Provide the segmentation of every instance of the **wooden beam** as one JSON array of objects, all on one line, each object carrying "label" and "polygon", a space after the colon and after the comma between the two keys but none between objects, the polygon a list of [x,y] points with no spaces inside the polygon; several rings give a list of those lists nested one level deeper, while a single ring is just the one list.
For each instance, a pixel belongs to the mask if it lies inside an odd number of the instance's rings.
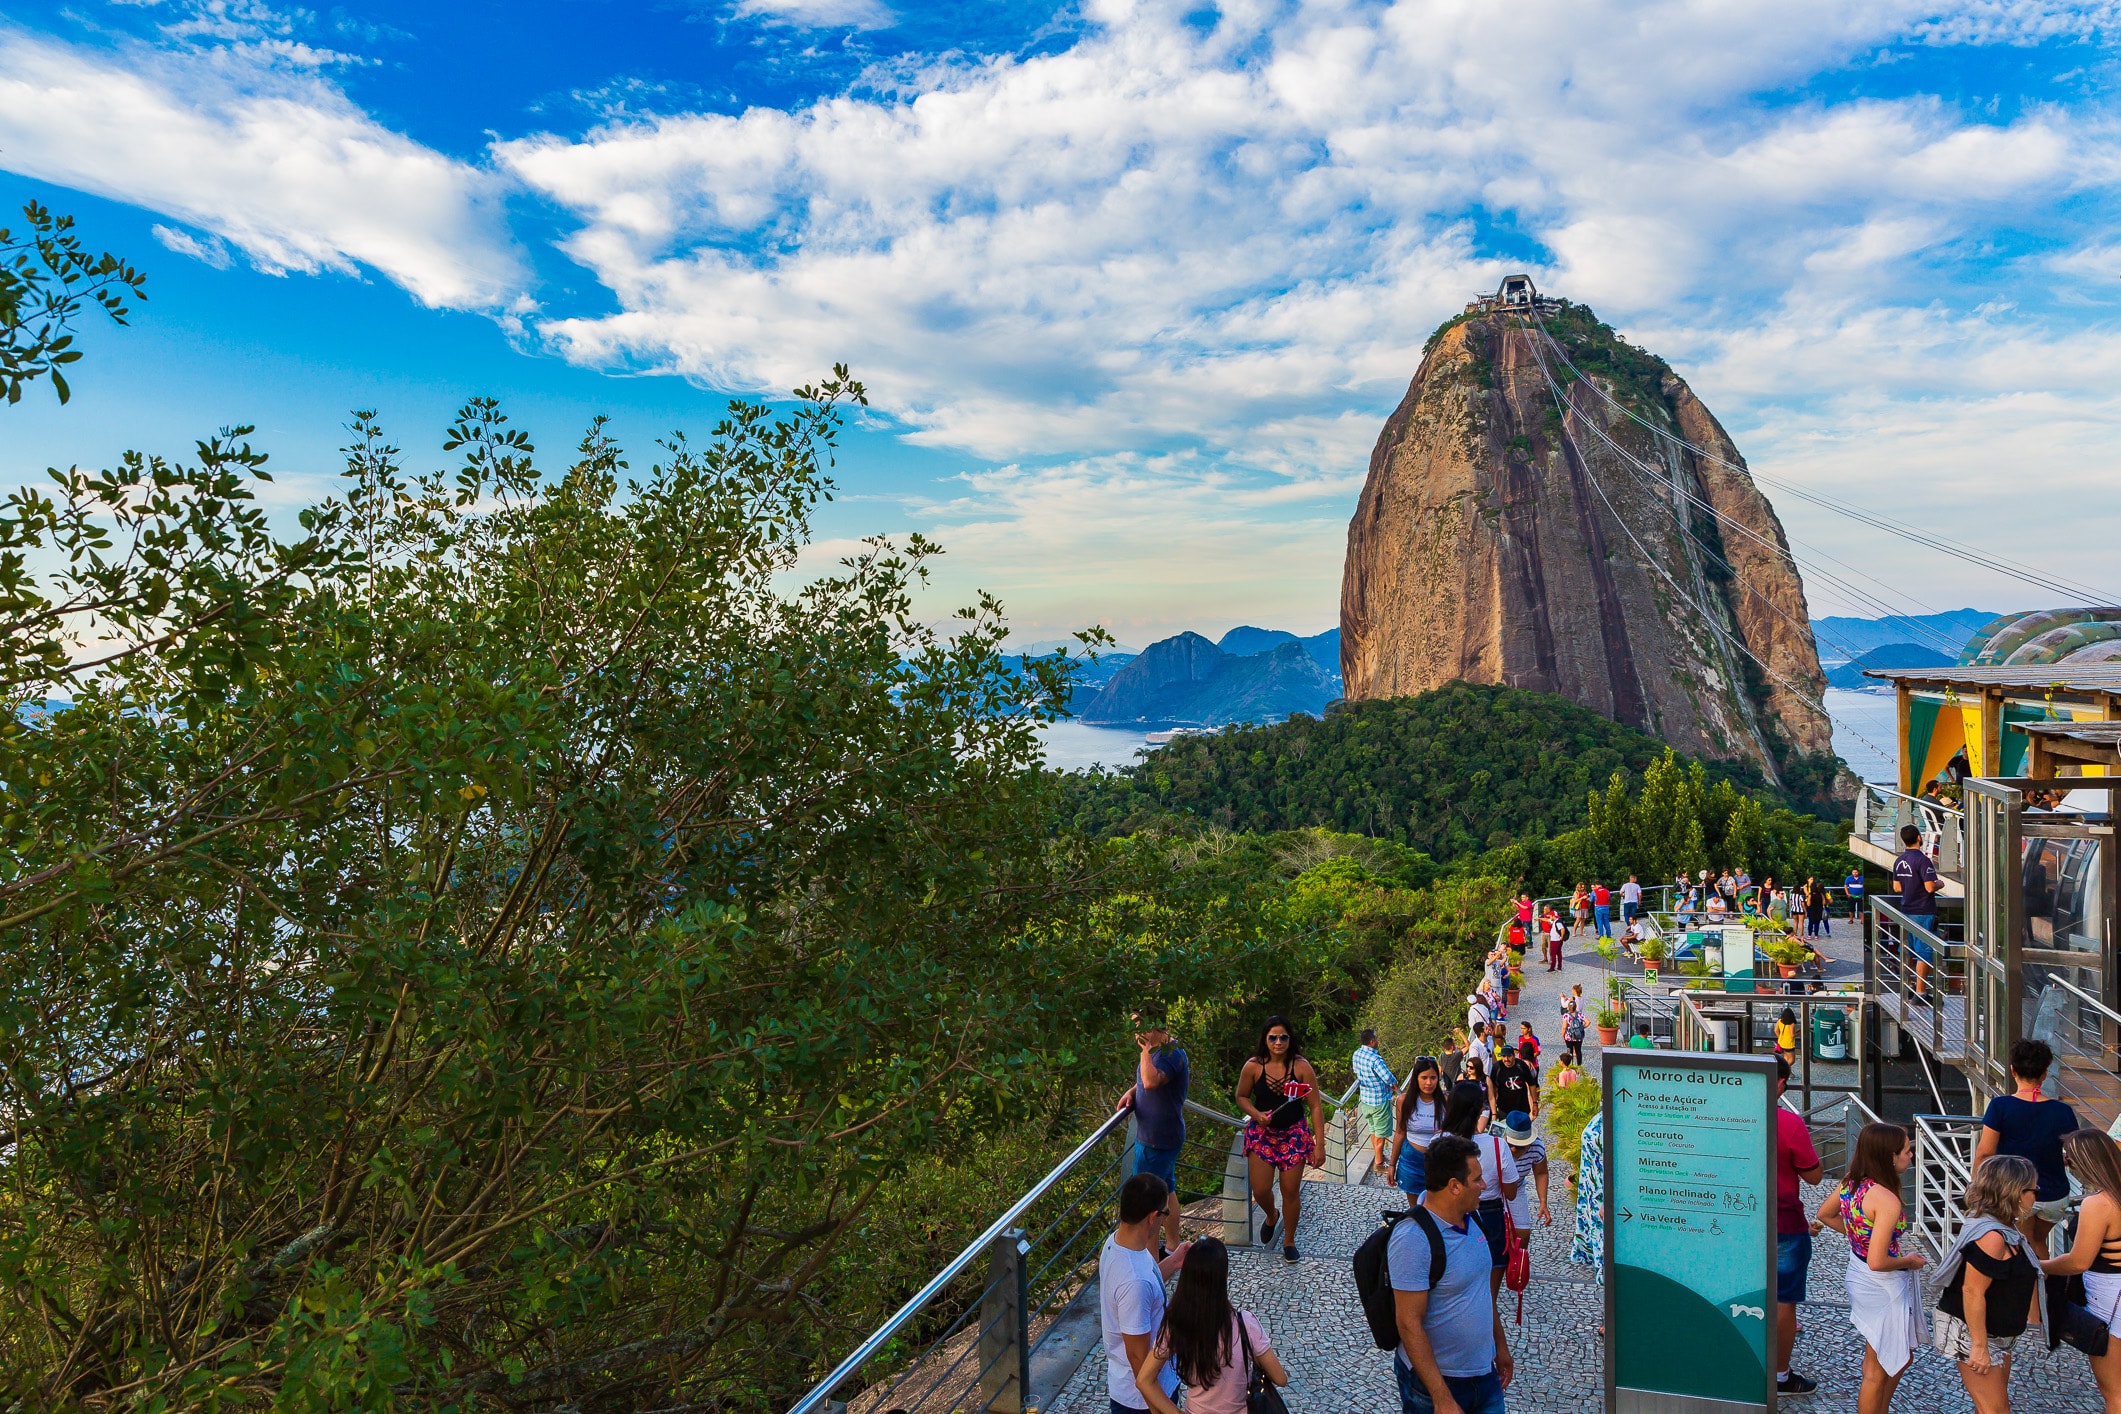
[{"label": "wooden beam", "polygon": [[2006,697],[2002,689],[1988,688],[1983,691],[1981,699],[1981,716],[1983,760],[1982,774],[1991,777],[2003,776],[2002,743]]},{"label": "wooden beam", "polygon": [[1912,689],[1904,679],[1895,682],[1897,728],[1898,790],[1902,795],[1912,796],[1915,790],[1914,775],[1920,764],[1909,760],[1911,723]]}]

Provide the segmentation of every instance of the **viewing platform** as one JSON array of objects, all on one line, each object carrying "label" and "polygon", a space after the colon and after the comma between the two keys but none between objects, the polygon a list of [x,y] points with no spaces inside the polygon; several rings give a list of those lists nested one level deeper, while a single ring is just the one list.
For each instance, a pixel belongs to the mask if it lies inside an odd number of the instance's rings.
[{"label": "viewing platform", "polygon": [[[796,1411],[927,1414],[1109,1414],[1106,1371],[1097,1322],[1095,1253],[1110,1229],[1124,1123],[1119,1122],[1068,1173],[1095,1165],[1095,1186],[1081,1188],[1063,1223],[1042,1224],[1049,1233],[1080,1232],[1072,1247],[1046,1236],[1018,1255],[1034,1298],[1062,1252],[1087,1256],[1051,1309],[1025,1325],[1025,1400],[993,1371],[1016,1361],[984,1319],[1009,1306],[995,1301],[996,1283],[945,1285],[932,1295],[936,1312],[961,1311],[931,1348],[858,1367],[867,1387],[841,1405],[822,1387]],[[1260,1318],[1291,1376],[1286,1399],[1299,1414],[1399,1414],[1392,1353],[1377,1348],[1362,1315],[1350,1261],[1357,1246],[1404,1197],[1369,1171],[1367,1143],[1342,1127],[1344,1167],[1307,1173],[1297,1263],[1286,1263],[1278,1248],[1232,1247],[1231,1299]],[[1602,1323],[1608,1294],[1596,1268],[1569,1261],[1576,1217],[1575,1175],[1556,1166],[1549,1174],[1550,1225],[1535,1225],[1527,1236],[1533,1269],[1519,1324],[1516,1295],[1504,1290],[1499,1305],[1517,1369],[1507,1397],[1510,1414],[1597,1414],[1604,1402]],[[1839,1411],[1854,1408],[1862,1361],[1862,1342],[1849,1322],[1843,1280],[1848,1248],[1828,1232],[1817,1241],[1793,1364],[1820,1384],[1817,1394],[1788,1402],[1787,1410]],[[2051,1414],[2100,1414],[2102,1406],[2081,1354],[2031,1339],[2022,1346],[2011,1377],[2015,1407]],[[1235,1236],[1234,1225],[1256,1226],[1257,1210],[1216,1193],[1231,1131],[1199,1117],[1181,1170],[1187,1235]],[[1915,1122],[1924,1160],[1909,1183],[1924,1213],[1939,1213],[1941,1195],[1960,1188],[1974,1137],[1965,1120],[1927,1114]],[[1825,1089],[1850,1083],[1852,1065],[1816,1067],[1819,1090],[1805,1115],[1828,1171],[1827,1183],[1805,1188],[1806,1205],[1816,1209],[1846,1159],[1847,1135],[1867,1117],[1861,1100]],[[1513,1016],[1530,1019],[1553,1047],[1561,990],[1580,981],[1591,994],[1608,967],[1581,936],[1565,948],[1563,972],[1530,969]],[[1964,1414],[1971,1408],[1955,1369],[1925,1346],[1901,1385],[1894,1407]],[[1841,919],[1828,943],[1831,981],[1861,981],[1861,935]],[[1949,1223],[1935,1217],[1917,1236],[1932,1252],[1950,1237]],[[1596,1032],[1585,1041],[1586,1073],[1599,1073]],[[1196,1087],[1201,1110],[1228,1098]],[[1762,1008],[1781,1000],[1764,993],[1754,999]]]}]

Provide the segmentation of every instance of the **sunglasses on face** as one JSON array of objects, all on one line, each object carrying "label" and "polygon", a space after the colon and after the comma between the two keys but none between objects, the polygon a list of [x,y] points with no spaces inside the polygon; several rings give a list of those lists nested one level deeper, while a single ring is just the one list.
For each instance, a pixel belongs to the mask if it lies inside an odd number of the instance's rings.
[{"label": "sunglasses on face", "polygon": [[1269,1044],[1286,1044],[1291,1038],[1285,1034],[1272,1034],[1267,1037]]}]

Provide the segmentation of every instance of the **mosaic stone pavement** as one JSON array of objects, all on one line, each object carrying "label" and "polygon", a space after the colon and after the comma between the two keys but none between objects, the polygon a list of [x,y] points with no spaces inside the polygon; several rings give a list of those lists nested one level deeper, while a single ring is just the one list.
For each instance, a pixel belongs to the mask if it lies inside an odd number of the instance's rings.
[{"label": "mosaic stone pavement", "polygon": [[[1375,1179],[1361,1186],[1308,1182],[1298,1242],[1304,1258],[1291,1266],[1275,1251],[1232,1252],[1232,1298],[1259,1316],[1292,1375],[1286,1397],[1293,1414],[1399,1414],[1390,1353],[1376,1349],[1361,1313],[1348,1258],[1397,1196]],[[1574,1210],[1573,1183],[1556,1172],[1549,1192],[1554,1224],[1531,1232],[1534,1282],[1524,1295],[1522,1326],[1516,1324],[1516,1296],[1503,1293],[1504,1327],[1516,1360],[1516,1375],[1505,1399],[1511,1414],[1596,1414],[1603,1402],[1603,1290],[1593,1270],[1566,1262]],[[1782,1402],[1788,1411],[1845,1411],[1855,1408],[1863,1345],[1849,1322],[1843,1282],[1848,1248],[1829,1231],[1818,1242],[1793,1365],[1819,1382],[1818,1393]],[[2036,1335],[2028,1334],[2010,1381],[2014,1409],[2042,1414],[2101,1414],[2103,1408],[2084,1357],[2066,1347],[2050,1354]],[[1579,981],[1595,995],[1598,960],[1572,943],[1560,975],[1533,966],[1514,1016],[1529,1018],[1551,1050],[1558,1045],[1557,1005],[1564,985]],[[1921,1414],[1971,1414],[1972,1407],[1953,1365],[1924,1348],[1900,1384],[1892,1407]],[[1046,1414],[1109,1414],[1103,1360],[1092,1354]],[[1595,1030],[1586,1046],[1586,1060],[1597,1073]],[[1807,1201],[1816,1207],[1827,1189],[1810,1189]]]}]

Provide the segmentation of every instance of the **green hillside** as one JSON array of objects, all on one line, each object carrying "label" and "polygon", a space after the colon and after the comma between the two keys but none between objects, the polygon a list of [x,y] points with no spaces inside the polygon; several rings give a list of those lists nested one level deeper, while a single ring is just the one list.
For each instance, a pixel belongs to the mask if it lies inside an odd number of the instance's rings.
[{"label": "green hillside", "polygon": [[[1322,719],[1301,717],[1270,726],[1234,728],[1217,735],[1181,738],[1119,774],[1077,778],[1078,823],[1096,833],[1124,832],[1172,813],[1235,831],[1266,832],[1319,827],[1393,840],[1445,862],[1529,838],[1551,837],[1584,825],[1589,793],[1604,790],[1616,769],[1637,778],[1666,752],[1665,744],[1559,696],[1502,687],[1455,683],[1414,697],[1343,704]],[[1749,767],[1715,762],[1707,775],[1762,794],[1765,782]]]}]

